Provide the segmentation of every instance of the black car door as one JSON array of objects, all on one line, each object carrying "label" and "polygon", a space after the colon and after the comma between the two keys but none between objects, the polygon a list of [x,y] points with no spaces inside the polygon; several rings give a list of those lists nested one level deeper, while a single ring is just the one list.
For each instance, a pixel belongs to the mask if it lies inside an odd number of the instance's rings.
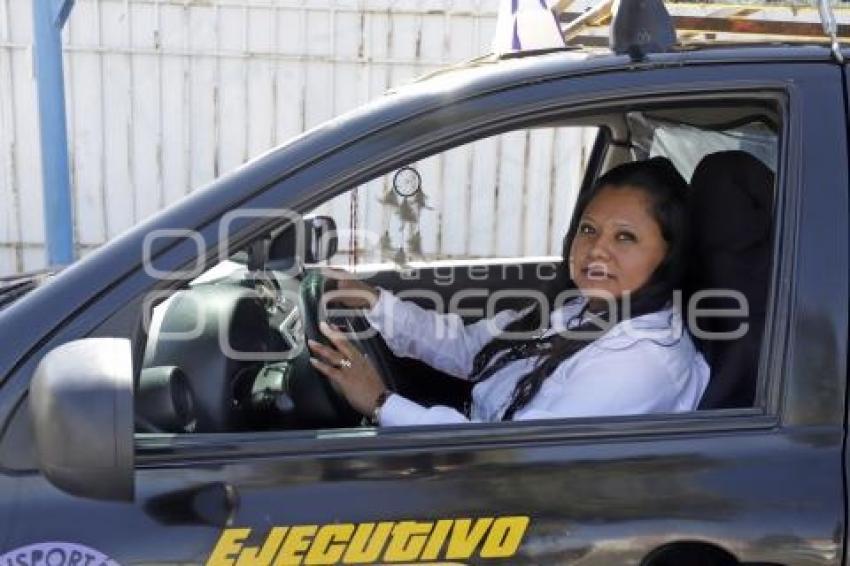
[{"label": "black car door", "polygon": [[[434,105],[323,154],[278,184],[258,188],[243,201],[244,209],[288,207],[303,211],[351,186],[447,146],[563,115],[646,104],[700,103],[720,97],[773,98],[782,112],[776,267],[762,372],[763,394],[755,408],[669,415],[389,429],[366,428],[136,436],[134,502],[104,502],[72,496],[55,488],[34,468],[0,474],[4,512],[13,517],[0,540],[4,553],[34,544],[60,541],[96,550],[121,563],[299,564],[362,563],[502,563],[506,564],[637,563],[664,547],[691,563],[695,556],[734,556],[743,561],[837,565],[841,557],[844,514],[842,469],[843,409],[847,319],[847,175],[834,166],[847,161],[844,125],[831,117],[843,114],[841,69],[827,63],[743,64],[683,64],[685,59],[660,57],[657,67],[590,71],[560,78],[530,64],[515,83],[491,75],[455,86],[453,103]],[[154,288],[151,278],[133,273],[119,280],[40,348],[92,334],[115,334],[122,326],[116,318],[138,307],[137,298]],[[194,257],[191,245],[163,250],[161,265],[183,265]],[[6,396],[26,383],[35,364],[34,358],[3,383]],[[211,223],[190,226],[214,244],[220,234]],[[393,112],[410,102],[402,100],[373,108],[372,112]],[[831,266],[829,282],[817,275],[822,265]],[[445,101],[437,87],[426,99]],[[29,433],[21,426],[12,428],[25,440]]]}]

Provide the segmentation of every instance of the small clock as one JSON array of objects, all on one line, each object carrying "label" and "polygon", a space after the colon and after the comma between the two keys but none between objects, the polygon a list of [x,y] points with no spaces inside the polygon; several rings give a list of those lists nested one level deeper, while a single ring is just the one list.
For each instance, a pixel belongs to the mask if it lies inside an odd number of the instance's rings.
[{"label": "small clock", "polygon": [[398,170],[393,177],[393,188],[396,193],[403,198],[412,197],[421,190],[422,181],[419,173],[412,167],[407,166]]}]

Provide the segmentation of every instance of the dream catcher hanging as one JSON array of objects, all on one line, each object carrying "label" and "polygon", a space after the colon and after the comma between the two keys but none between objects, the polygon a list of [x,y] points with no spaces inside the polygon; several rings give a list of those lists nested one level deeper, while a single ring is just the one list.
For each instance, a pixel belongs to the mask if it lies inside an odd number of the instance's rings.
[{"label": "dream catcher hanging", "polygon": [[420,220],[423,209],[432,209],[428,204],[427,196],[422,189],[422,178],[416,169],[410,166],[405,166],[397,171],[393,176],[391,188],[386,189],[380,201],[385,208],[392,211],[399,221],[397,233],[391,234],[391,230],[386,230],[380,240],[382,261],[391,260],[398,265],[404,266],[412,259],[422,259],[423,255],[420,225]]}]

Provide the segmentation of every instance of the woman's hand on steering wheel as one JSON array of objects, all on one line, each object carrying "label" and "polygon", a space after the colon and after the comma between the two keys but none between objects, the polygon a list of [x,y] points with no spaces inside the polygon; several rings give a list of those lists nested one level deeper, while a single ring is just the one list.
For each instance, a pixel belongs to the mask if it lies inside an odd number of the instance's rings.
[{"label": "woman's hand on steering wheel", "polygon": [[351,273],[337,269],[328,269],[323,271],[326,278],[336,280],[336,289],[333,293],[333,299],[348,307],[361,309],[370,310],[378,300],[379,294],[378,289],[355,278]]},{"label": "woman's hand on steering wheel", "polygon": [[343,334],[323,321],[320,325],[320,330],[332,343],[333,347],[323,345],[313,340],[308,341],[309,348],[315,357],[310,358],[311,364],[329,379],[336,389],[341,392],[353,408],[360,413],[367,416],[372,414],[380,396],[387,389],[379,373],[366,357],[345,338]]}]

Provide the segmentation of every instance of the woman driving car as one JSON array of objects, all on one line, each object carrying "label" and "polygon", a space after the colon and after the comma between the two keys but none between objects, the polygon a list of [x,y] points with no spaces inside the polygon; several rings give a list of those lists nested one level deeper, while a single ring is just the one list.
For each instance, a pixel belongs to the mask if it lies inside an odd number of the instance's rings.
[{"label": "woman driving car", "polygon": [[540,305],[520,311],[503,311],[490,318],[465,326],[457,314],[440,314],[398,299],[389,292],[352,279],[339,280],[339,290],[352,292],[343,304],[368,309],[366,317],[396,356],[416,358],[443,372],[474,383],[469,415],[447,406],[424,407],[387,389],[373,365],[336,329],[323,322],[321,329],[333,346],[310,341],[311,363],[333,383],[355,409],[381,426],[393,426],[664,413],[695,410],[709,380],[709,368],[682,323],[682,316],[674,300],[685,271],[688,185],[668,159],[658,158],[624,164],[610,170],[577,202],[574,221],[564,241],[563,265],[574,287],[568,301],[548,314]]}]

